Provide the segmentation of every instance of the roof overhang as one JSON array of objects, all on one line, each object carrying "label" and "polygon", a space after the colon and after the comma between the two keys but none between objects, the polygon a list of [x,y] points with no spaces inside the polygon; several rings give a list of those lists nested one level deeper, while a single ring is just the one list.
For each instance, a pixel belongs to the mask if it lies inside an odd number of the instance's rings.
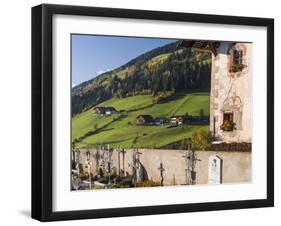
[{"label": "roof overhang", "polygon": [[178,47],[189,48],[191,48],[196,49],[202,51],[207,51],[213,53],[216,57],[217,53],[216,49],[220,46],[220,42],[218,41],[212,41],[194,40],[182,40],[180,44],[179,43]]}]

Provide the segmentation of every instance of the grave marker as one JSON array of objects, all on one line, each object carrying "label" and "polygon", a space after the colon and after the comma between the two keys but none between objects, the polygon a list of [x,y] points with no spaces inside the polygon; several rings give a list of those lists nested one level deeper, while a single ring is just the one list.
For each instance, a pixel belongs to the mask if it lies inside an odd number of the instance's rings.
[{"label": "grave marker", "polygon": [[208,183],[211,184],[221,184],[222,182],[222,160],[219,156],[215,155],[217,156],[211,156],[209,157],[208,174]]}]

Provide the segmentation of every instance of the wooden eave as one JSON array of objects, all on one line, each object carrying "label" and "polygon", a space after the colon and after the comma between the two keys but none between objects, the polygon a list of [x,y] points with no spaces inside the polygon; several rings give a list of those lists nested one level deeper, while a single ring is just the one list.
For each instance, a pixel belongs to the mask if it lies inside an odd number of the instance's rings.
[{"label": "wooden eave", "polygon": [[217,53],[216,48],[218,48],[220,44],[220,42],[216,41],[210,41],[192,40],[182,40],[180,44],[179,43],[178,47],[188,48],[191,48],[196,49],[201,51],[205,51],[212,52],[216,57]]}]

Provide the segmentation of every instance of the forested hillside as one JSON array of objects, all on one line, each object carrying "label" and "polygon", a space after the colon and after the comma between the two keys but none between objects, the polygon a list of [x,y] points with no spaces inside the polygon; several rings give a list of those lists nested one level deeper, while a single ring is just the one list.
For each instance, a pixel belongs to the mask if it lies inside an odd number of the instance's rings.
[{"label": "forested hillside", "polygon": [[176,93],[198,91],[209,91],[210,85],[211,55],[206,52],[201,52],[190,49],[182,49],[178,48],[178,42],[175,42],[152,50],[139,56],[120,67],[109,72],[104,73],[91,80],[83,83],[77,86],[72,89],[72,114],[73,116],[98,104],[111,98],[122,98],[139,95],[152,95],[154,103],[160,102],[166,98],[169,98]]}]

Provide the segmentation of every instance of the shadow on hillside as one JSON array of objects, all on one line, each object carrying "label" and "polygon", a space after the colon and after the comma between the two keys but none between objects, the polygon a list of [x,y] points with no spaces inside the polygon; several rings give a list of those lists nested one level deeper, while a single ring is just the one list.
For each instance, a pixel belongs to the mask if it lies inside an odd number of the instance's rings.
[{"label": "shadow on hillside", "polygon": [[167,102],[178,100],[184,97],[189,94],[193,95],[194,96],[207,96],[205,95],[211,92],[207,91],[195,91],[191,92],[192,91],[188,92],[184,92],[176,93],[171,96],[169,96],[165,98],[164,98],[157,103],[160,104],[169,103]]},{"label": "shadow on hillside", "polygon": [[111,141],[106,141],[95,143],[81,142],[83,145],[89,148],[91,147],[92,148],[96,148],[97,145],[104,144],[110,144],[108,145],[116,144],[121,142],[125,142],[130,140],[133,138],[126,138],[128,139],[123,139]]},{"label": "shadow on hillside", "polygon": [[157,103],[159,104],[164,104],[169,102],[172,101],[178,100],[182,98],[187,94],[185,93],[177,93],[175,94],[171,95],[173,96],[169,96],[165,98],[164,98]]},{"label": "shadow on hillside", "polygon": [[127,110],[128,113],[131,112],[143,110],[151,107],[155,104],[153,103],[142,107],[141,107],[133,109]]},{"label": "shadow on hillside", "polygon": [[201,92],[197,93],[193,93],[194,96],[206,96],[206,94],[210,94],[210,92],[205,92],[199,93]]},{"label": "shadow on hillside", "polygon": [[125,142],[132,139],[133,138],[126,138],[128,139],[123,139],[111,141],[107,141],[104,143],[109,144],[114,144],[122,142]]},{"label": "shadow on hillside", "polygon": [[112,128],[106,128],[99,130],[98,134],[99,133],[106,132],[114,129]]}]

